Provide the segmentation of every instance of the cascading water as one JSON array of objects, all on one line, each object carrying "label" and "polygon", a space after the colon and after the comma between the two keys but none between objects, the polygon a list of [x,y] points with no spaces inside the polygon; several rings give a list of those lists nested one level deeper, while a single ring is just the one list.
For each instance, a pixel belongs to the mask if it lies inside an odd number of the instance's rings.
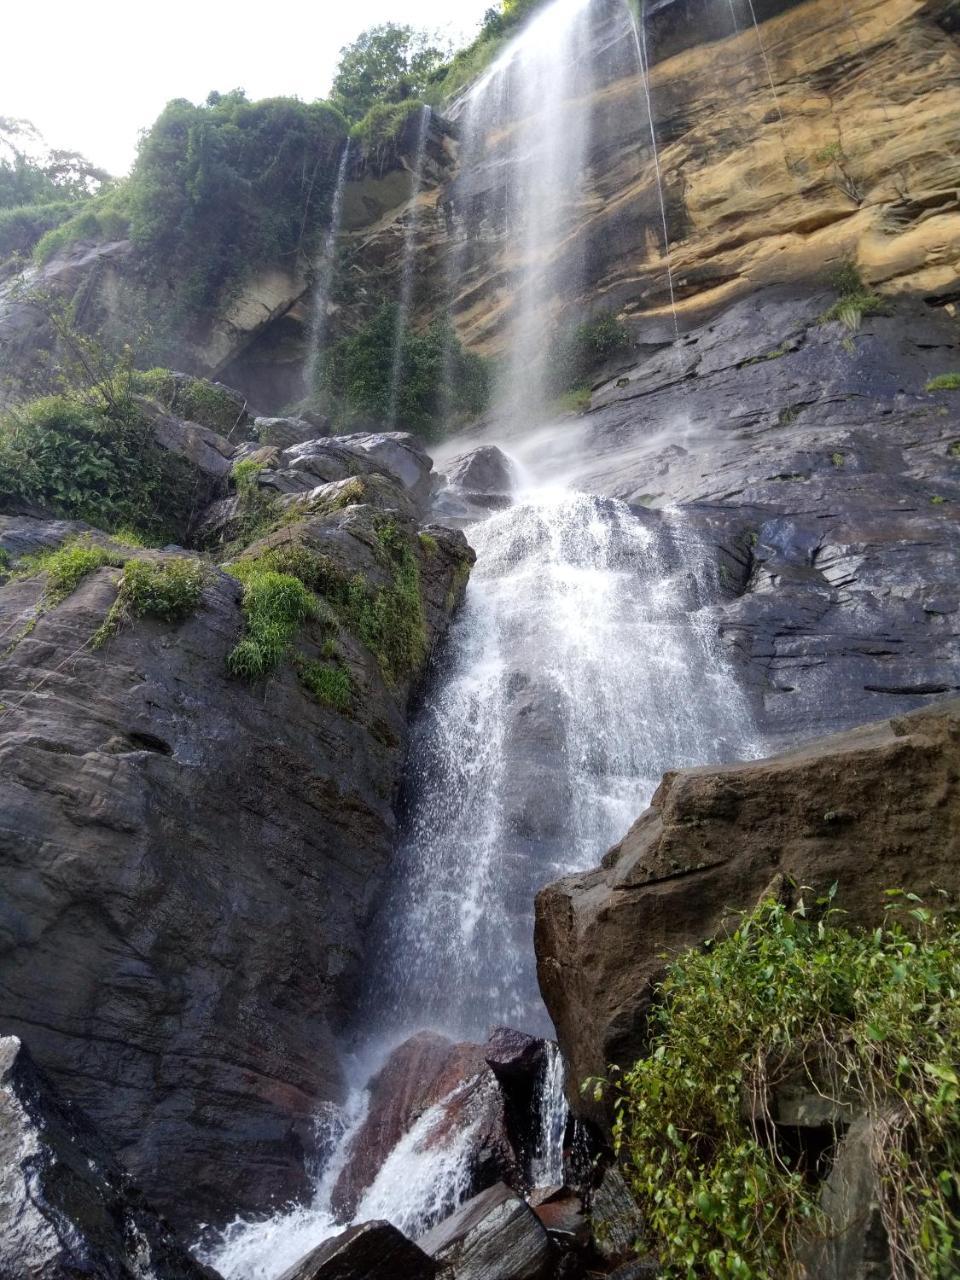
[{"label": "cascading water", "polygon": [[416,237],[419,224],[419,204],[423,183],[423,172],[432,110],[425,105],[420,114],[413,173],[413,184],[408,216],[404,225],[400,288],[394,337],[389,395],[388,425],[391,430],[397,425],[404,358],[404,339],[412,303],[416,249]]},{"label": "cascading water", "polygon": [[325,344],[331,293],[335,275],[337,246],[342,224],[344,194],[349,165],[351,148],[348,141],[341,156],[331,206],[330,221],[315,271],[312,314],[308,340],[308,356],[305,369],[305,384],[308,395],[315,391],[319,363]]},{"label": "cascading water", "polygon": [[675,517],[642,515],[619,503],[555,488],[522,493],[514,505],[469,531],[478,556],[464,608],[452,631],[447,664],[415,727],[409,784],[412,802],[382,912],[380,963],[375,970],[373,1012],[378,1023],[394,1031],[421,1024],[461,1037],[481,1037],[498,1021],[550,1033],[538,994],[531,949],[533,896],[542,883],[594,864],[645,806],[665,769],[753,753],[742,696],[709,632],[689,620],[707,589],[707,559],[694,551],[694,533]]},{"label": "cascading water", "polygon": [[[716,566],[692,524],[678,512],[649,512],[561,487],[548,487],[528,473],[511,503],[467,531],[478,557],[462,610],[451,629],[413,731],[398,852],[372,932],[370,974],[356,1037],[382,1049],[426,1027],[463,1039],[483,1039],[494,1024],[551,1034],[536,982],[531,936],[534,893],[556,877],[593,866],[647,804],[664,770],[757,754],[747,708],[718,643],[707,605],[720,594]],[[648,96],[645,41],[623,0],[556,0],[535,17],[460,105],[461,175],[480,175],[485,210],[475,234],[505,235],[509,288],[503,321],[507,337],[498,411],[515,423],[545,418],[548,341],[556,316],[556,298],[580,269],[572,226],[585,194],[594,74],[588,35],[598,21],[624,67],[639,67]],[[425,1112],[394,1148],[357,1209],[357,1220],[383,1216],[415,1236],[457,1203],[469,1189],[470,1122],[455,1132],[439,1121],[447,1100]],[[332,1189],[365,1110],[364,1090],[355,1092],[311,1204],[258,1223],[236,1223],[204,1256],[230,1280],[269,1280],[336,1229]],[[538,1090],[539,1136],[529,1172],[537,1186],[562,1183],[568,1115],[560,1054],[550,1049]],[[400,315],[410,311],[418,189],[406,220]],[[450,274],[471,283],[470,235],[454,248]],[[421,172],[428,119],[423,115],[417,171]],[[669,243],[661,182],[661,217],[669,272]]]}]

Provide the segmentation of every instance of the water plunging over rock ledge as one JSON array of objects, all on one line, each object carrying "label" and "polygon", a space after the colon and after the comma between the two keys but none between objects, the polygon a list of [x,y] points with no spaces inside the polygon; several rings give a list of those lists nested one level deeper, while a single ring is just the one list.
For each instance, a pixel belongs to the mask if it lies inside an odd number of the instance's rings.
[{"label": "water plunging over rock ledge", "polygon": [[[930,1],[553,0],[532,11],[477,80],[441,109],[391,102],[406,123],[377,161],[342,121],[329,154],[328,225],[304,264],[263,271],[179,336],[188,369],[230,375],[272,418],[254,416],[242,395],[175,373],[138,374],[127,411],[145,433],[139,443],[189,494],[162,550],[63,516],[61,506],[0,496],[0,865],[0,1032],[23,1039],[51,1082],[36,1086],[19,1040],[0,1040],[0,1146],[15,1152],[8,1211],[0,1204],[0,1275],[37,1256],[43,1280],[65,1280],[91,1256],[111,1280],[175,1280],[216,1271],[227,1280],[560,1280],[658,1275],[655,1239],[611,1150],[610,1094],[580,1091],[586,1079],[644,1060],[665,957],[694,955],[764,897],[791,913],[808,886],[873,931],[886,889],[958,894],[957,704],[935,701],[960,689],[956,123],[960,109],[960,49],[951,5]],[[789,1073],[742,1113],[745,1141],[782,1133],[832,1230],[803,1280],[848,1280],[870,1261],[889,1280],[897,1243],[870,1155],[883,1116],[805,1091]],[[139,249],[128,242],[76,246],[27,274],[72,305],[81,332],[129,330]],[[392,299],[391,325],[387,405],[359,431],[337,435],[337,403],[296,404],[336,342],[356,334]],[[34,378],[33,348],[60,348],[9,283],[0,284],[2,397]],[[492,404],[463,428],[451,390],[456,337],[491,365]],[[406,349],[430,334],[432,446],[405,431]],[[195,1264],[78,1118],[75,1105],[204,1262]],[[586,370],[573,360],[568,330],[587,319],[613,342]],[[56,1180],[58,1150],[94,1151],[84,1169],[67,1159],[72,1200]],[[32,1199],[24,1152],[37,1151],[41,1195]]]}]

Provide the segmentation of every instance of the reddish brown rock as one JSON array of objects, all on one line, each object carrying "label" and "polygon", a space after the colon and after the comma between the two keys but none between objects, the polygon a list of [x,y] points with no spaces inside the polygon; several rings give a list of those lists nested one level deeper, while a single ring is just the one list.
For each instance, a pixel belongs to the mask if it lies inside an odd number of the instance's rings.
[{"label": "reddish brown rock", "polygon": [[475,1123],[472,1156],[474,1190],[479,1190],[502,1177],[517,1181],[516,1159],[508,1134],[504,1100],[496,1080],[484,1059],[485,1046],[467,1043],[457,1044],[433,1032],[422,1032],[396,1048],[372,1083],[368,1117],[352,1143],[350,1155],[333,1193],[333,1207],[345,1221],[354,1215],[363,1195],[398,1142],[430,1108],[442,1104],[442,1111],[429,1135],[430,1143],[442,1143]]},{"label": "reddish brown rock", "polygon": [[665,957],[696,946],[722,929],[732,909],[751,908],[771,892],[786,892],[790,883],[822,890],[837,882],[837,900],[851,924],[872,924],[882,915],[885,889],[899,886],[929,898],[937,889],[960,890],[960,701],[954,700],[803,746],[768,760],[667,774],[647,811],[595,872],[569,877],[541,891],[537,904],[536,942],[540,984],[569,1067],[571,1105],[604,1118],[579,1092],[579,1081],[605,1072],[609,1063],[629,1063],[642,1052],[645,1018]]}]

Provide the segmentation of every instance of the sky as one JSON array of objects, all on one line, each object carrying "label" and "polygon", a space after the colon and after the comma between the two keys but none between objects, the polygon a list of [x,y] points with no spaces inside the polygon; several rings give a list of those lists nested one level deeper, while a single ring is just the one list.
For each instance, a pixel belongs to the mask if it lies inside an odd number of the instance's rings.
[{"label": "sky", "polygon": [[0,74],[0,115],[30,118],[53,147],[76,150],[117,176],[129,170],[140,130],[150,125],[171,98],[202,102],[211,90],[245,89],[250,98],[292,94],[310,102],[328,92],[341,48],[372,24],[392,21],[439,30],[459,43],[472,36],[493,0],[261,0],[169,0],[150,7],[132,0],[49,0],[43,4],[1,2],[4,52]]}]

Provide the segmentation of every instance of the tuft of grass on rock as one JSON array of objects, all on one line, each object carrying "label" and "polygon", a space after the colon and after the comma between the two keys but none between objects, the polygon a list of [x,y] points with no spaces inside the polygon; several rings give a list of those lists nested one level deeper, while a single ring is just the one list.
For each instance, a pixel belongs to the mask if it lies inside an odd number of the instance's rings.
[{"label": "tuft of grass on rock", "polygon": [[125,564],[116,599],[103,623],[93,637],[93,646],[98,649],[121,628],[125,621],[149,616],[170,624],[182,622],[196,611],[207,579],[206,569],[199,560],[184,557],[163,561],[132,559]]},{"label": "tuft of grass on rock", "polygon": [[91,542],[84,537],[66,543],[54,550],[21,558],[18,567],[19,573],[25,577],[41,572],[46,578],[44,597],[45,604],[50,607],[60,603],[71,595],[88,575],[103,567],[122,567],[123,557],[116,552]]},{"label": "tuft of grass on rock", "polygon": [[939,375],[931,379],[926,385],[926,391],[930,393],[947,390],[948,391],[960,390],[960,372],[953,372]]},{"label": "tuft of grass on rock", "polygon": [[871,290],[864,284],[858,268],[852,260],[847,260],[838,267],[831,277],[831,283],[839,295],[838,299],[820,318],[821,324],[837,321],[852,333],[859,329],[864,318],[873,315],[891,315],[891,304],[881,295]]},{"label": "tuft of grass on rock", "polygon": [[319,614],[318,601],[309,588],[298,578],[289,573],[279,572],[256,559],[234,563],[229,571],[244,584],[242,606],[245,622],[245,635],[227,657],[227,667],[234,676],[250,681],[261,679],[273,673],[285,658],[292,642],[303,623]]},{"label": "tuft of grass on rock", "polygon": [[336,662],[323,662],[306,658],[300,654],[296,662],[297,673],[301,683],[311,696],[320,704],[344,713],[350,710],[353,700],[353,684],[348,670],[343,664]]}]

